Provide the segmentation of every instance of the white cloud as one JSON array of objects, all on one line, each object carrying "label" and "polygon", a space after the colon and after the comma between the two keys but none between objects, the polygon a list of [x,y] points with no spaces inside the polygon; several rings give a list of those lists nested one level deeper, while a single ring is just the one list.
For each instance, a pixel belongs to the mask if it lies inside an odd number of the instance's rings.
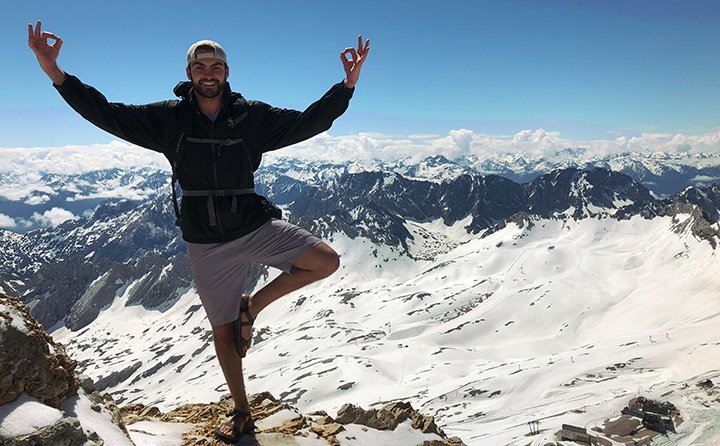
[{"label": "white cloud", "polygon": [[147,199],[154,191],[150,189],[135,189],[133,184],[126,186],[120,186],[107,190],[101,190],[94,193],[86,194],[85,195],[79,194],[67,198],[67,202],[88,199],[104,199],[111,198],[116,199],[139,200]]},{"label": "white cloud", "polygon": [[17,226],[16,220],[11,217],[5,214],[0,214],[0,228],[5,228],[9,229],[14,228]]},{"label": "white cloud", "polygon": [[709,176],[703,175],[698,175],[693,178],[689,180],[694,183],[695,183],[695,187],[699,187],[700,188],[709,186],[717,182],[720,178],[716,177]]},{"label": "white cloud", "polygon": [[42,204],[50,200],[50,197],[47,195],[32,195],[25,200],[25,203],[29,205],[37,205]]},{"label": "white cloud", "polygon": [[0,148],[0,173],[11,172],[15,173],[36,172],[66,174],[75,174],[95,170],[114,168],[128,169],[142,167],[152,167],[170,170],[168,162],[161,154],[120,141],[114,141],[108,144],[104,144],[85,146],[71,146],[47,148],[38,147],[34,148]]},{"label": "white cloud", "polygon": [[53,207],[52,209],[45,211],[42,215],[36,212],[32,215],[31,219],[40,226],[45,227],[56,226],[66,221],[79,218],[71,212],[63,208]]},{"label": "white cloud", "polygon": [[698,175],[693,178],[689,180],[695,182],[703,182],[710,183],[715,182],[720,179],[720,178],[703,175]]},{"label": "white cloud", "polygon": [[482,159],[504,154],[525,154],[535,156],[542,156],[567,148],[584,148],[586,157],[615,153],[632,152],[711,153],[720,153],[720,132],[701,135],[669,134],[650,133],[630,138],[623,137],[595,140],[576,140],[563,137],[559,132],[542,129],[526,129],[511,135],[497,135],[481,134],[465,129],[457,129],[444,136],[434,135],[384,135],[372,133],[364,133],[335,137],[326,133],[292,147],[268,154],[268,162],[272,162],[273,157],[284,157],[333,161],[393,161],[406,158],[417,160],[430,156],[443,155],[451,159],[457,159],[472,155]]},{"label": "white cloud", "polygon": [[[458,159],[471,155],[483,159],[503,154],[540,156],[567,148],[585,148],[585,157],[625,152],[665,152],[691,154],[703,153],[720,154],[720,132],[716,131],[699,135],[647,133],[632,137],[620,137],[610,136],[606,139],[578,140],[563,137],[559,132],[540,128],[522,130],[510,135],[481,134],[465,129],[452,130],[446,135],[417,134],[405,135],[367,133],[333,136],[327,132],[292,147],[265,154],[267,163],[278,157],[284,157],[333,162],[355,161],[370,162],[375,160],[392,161],[403,159],[419,160],[429,156],[442,155],[451,159]],[[14,178],[25,178],[20,184],[0,184],[0,195],[12,199],[23,199],[33,190],[52,196],[52,191],[39,190],[39,173],[76,173],[116,167],[126,169],[148,167],[170,170],[166,161],[160,154],[122,142],[116,141],[110,144],[81,147],[39,148],[0,148],[0,171],[13,173]]]},{"label": "white cloud", "polygon": [[[11,174],[2,177],[0,183],[0,196],[12,201],[24,201],[31,205],[40,204],[45,201],[49,200],[49,197],[57,193],[47,185],[43,183],[39,172],[12,172]],[[44,199],[43,196],[47,197],[47,200]]]}]

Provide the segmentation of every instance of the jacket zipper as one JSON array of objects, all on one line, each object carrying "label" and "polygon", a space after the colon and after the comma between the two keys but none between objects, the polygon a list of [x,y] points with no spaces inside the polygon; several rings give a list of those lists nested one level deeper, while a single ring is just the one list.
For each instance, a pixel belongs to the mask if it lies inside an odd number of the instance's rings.
[{"label": "jacket zipper", "polygon": [[[213,174],[214,180],[214,186],[216,190],[219,189],[218,175],[217,168],[217,159],[220,155],[220,147],[216,144],[211,144],[212,155]],[[215,212],[215,216],[220,236],[222,242],[225,242],[224,232],[222,224],[220,217],[219,208],[219,204],[216,200]],[[214,130],[215,124],[212,122],[211,127],[210,137],[214,139]],[[215,195],[210,199],[215,200]]]}]

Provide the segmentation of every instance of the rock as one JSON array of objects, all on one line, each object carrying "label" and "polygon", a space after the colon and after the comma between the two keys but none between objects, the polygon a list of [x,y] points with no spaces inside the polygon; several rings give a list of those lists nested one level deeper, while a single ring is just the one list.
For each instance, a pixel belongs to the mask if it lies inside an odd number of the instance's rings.
[{"label": "rock", "polygon": [[104,444],[101,440],[90,443],[86,443],[89,439],[83,430],[78,420],[74,418],[64,417],[55,424],[41,428],[30,434],[19,437],[11,438],[6,438],[0,437],[0,443],[4,446],[31,446],[50,445],[55,446],[100,445]]},{"label": "rock", "polygon": [[707,379],[702,381],[701,381],[696,384],[698,387],[706,389],[710,389],[714,387],[714,383],[709,379]]},{"label": "rock", "polygon": [[74,375],[76,364],[66,353],[64,347],[54,341],[31,315],[26,306],[17,299],[0,294],[0,341],[3,345],[0,349],[0,405],[13,401],[23,394],[32,396],[52,407],[59,407],[61,402],[68,397],[76,394],[79,385]]},{"label": "rock", "polygon": [[412,420],[412,427],[426,433],[434,433],[444,439],[447,438],[446,434],[436,425],[433,417],[425,416],[413,409],[409,402],[394,402],[388,404],[380,410],[372,409],[366,410],[348,403],[340,408],[336,417],[336,421],[342,424],[354,423],[380,430],[393,430],[401,423],[408,419]]},{"label": "rock", "polygon": [[332,419],[333,418],[326,415],[315,420],[315,424],[316,423],[320,425],[328,425],[336,422]]},{"label": "rock", "polygon": [[339,410],[335,418],[337,422],[344,424],[351,424],[349,423],[359,424],[367,426],[371,419],[375,418],[376,409],[371,409],[367,411],[363,410],[361,407],[350,404],[345,404]]},{"label": "rock", "polygon": [[82,374],[76,375],[76,377],[80,387],[89,395],[96,391],[96,386],[93,380],[89,376]]},{"label": "rock", "polygon": [[[394,430],[398,424],[408,419],[412,420],[413,427],[424,432],[437,434],[441,439],[426,444],[436,446],[466,446],[458,437],[449,438],[436,426],[433,418],[424,416],[412,408],[409,403],[399,402],[392,403],[379,410],[375,409],[366,410],[351,404],[343,405],[335,419],[323,411],[316,411],[304,416],[291,406],[277,399],[268,392],[249,395],[250,410],[256,425],[255,437],[252,444],[265,445],[297,444],[298,438],[321,438],[331,446],[340,446],[340,442],[336,436],[346,430],[345,423],[361,424],[366,432],[371,428],[382,430]],[[207,446],[219,444],[213,440],[213,433],[215,429],[234,406],[232,399],[228,395],[216,403],[206,404],[192,404],[179,407],[166,414],[138,404],[121,408],[126,424],[142,420],[190,423],[196,427],[183,435],[182,446]],[[261,421],[282,411],[286,411],[268,424]]]},{"label": "rock", "polygon": [[61,410],[47,406],[36,398],[26,395],[22,395],[13,402],[0,406],[0,421],[2,425],[0,432],[0,445],[7,446],[31,446],[50,445],[69,446],[82,445],[89,446],[99,444],[95,442],[86,443],[87,438],[78,420],[68,416]]},{"label": "rock", "polygon": [[93,403],[93,409],[98,406],[102,411],[102,408],[106,409],[111,415],[112,422],[120,428],[127,436],[127,431],[122,413],[109,393],[101,394],[96,391],[89,394],[86,392],[87,397]]},{"label": "rock", "polygon": [[115,371],[106,376],[99,379],[96,384],[97,389],[102,390],[116,385],[121,382],[126,380],[136,372],[143,365],[141,361],[137,361],[129,366],[119,371]]},{"label": "rock", "polygon": [[345,430],[345,429],[341,424],[337,423],[331,423],[327,425],[326,425],[324,429],[325,432],[330,435],[336,435],[341,432]]}]

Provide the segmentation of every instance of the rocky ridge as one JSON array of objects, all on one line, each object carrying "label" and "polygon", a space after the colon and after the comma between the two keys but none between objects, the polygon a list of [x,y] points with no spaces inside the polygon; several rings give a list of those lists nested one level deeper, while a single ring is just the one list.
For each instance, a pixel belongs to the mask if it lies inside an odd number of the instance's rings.
[{"label": "rocky ridge", "polygon": [[[489,234],[522,216],[556,219],[606,218],[627,219],[637,215],[647,218],[670,215],[685,223],[684,214],[691,215],[690,232],[715,246],[720,236],[720,193],[717,185],[704,188],[689,188],[669,199],[655,199],[646,187],[624,174],[601,168],[586,170],[570,167],[538,176],[528,183],[517,183],[497,175],[480,175],[467,170],[457,171],[443,181],[415,178],[383,169],[365,170],[358,166],[314,165],[303,166],[302,174],[281,165],[259,171],[258,191],[266,194],[286,211],[287,219],[324,237],[343,234],[353,239],[362,237],[380,246],[387,246],[411,258],[425,258],[443,250],[427,250],[419,254],[409,248],[421,234],[413,233],[409,225],[440,220],[448,226],[462,222],[463,230],[471,234]],[[66,222],[59,226],[21,234],[0,229],[0,288],[20,296],[43,326],[49,329],[62,321],[71,330],[82,330],[119,295],[126,295],[127,304],[162,310],[173,306],[182,290],[192,288],[184,243],[172,223],[170,198],[160,193],[141,203],[129,201],[107,203],[99,206],[92,216]],[[268,270],[258,266],[252,270],[248,283],[250,289]],[[434,159],[432,169],[440,169],[452,164],[448,159]],[[142,280],[142,285],[128,289],[128,284]],[[151,185],[162,186],[157,178]]]},{"label": "rocky ridge", "polygon": [[[186,446],[218,445],[212,433],[234,405],[229,395],[217,403],[184,405],[163,415],[156,407],[147,407],[139,404],[118,408],[110,394],[99,392],[91,379],[74,373],[76,362],[67,356],[63,346],[55,342],[32,316],[24,304],[12,297],[0,295],[0,365],[3,378],[0,382],[0,444],[7,446],[55,445],[62,446],[100,446],[104,444],[121,445],[118,441],[133,446],[133,433],[150,434],[133,426],[140,422],[160,422],[183,423],[191,426],[176,444]],[[317,444],[341,445],[344,440],[354,440],[363,435],[372,435],[372,431],[394,431],[404,422],[426,438],[420,444],[428,446],[460,446],[465,444],[457,437],[449,438],[435,423],[434,419],[417,412],[409,403],[393,402],[380,409],[367,410],[348,404],[342,407],[334,419],[323,411],[306,415],[266,392],[250,396],[251,411],[257,426],[255,434],[239,444],[281,445],[296,437],[317,440]],[[80,409],[84,400],[92,412],[105,416],[105,424],[112,426],[113,440],[100,435],[109,431],[107,426],[101,429]],[[397,444],[405,444],[401,433],[397,433]]]},{"label": "rocky ridge", "polygon": [[[265,445],[282,444],[291,437],[299,437],[318,440],[318,444],[341,445],[343,440],[357,440],[356,434],[349,433],[350,425],[360,426],[361,432],[380,431],[394,431],[400,424],[410,419],[411,427],[435,438],[418,443],[424,446],[460,446],[465,444],[459,438],[447,436],[435,423],[433,418],[421,414],[408,403],[398,402],[389,404],[379,410],[373,409],[366,410],[350,404],[343,406],[334,419],[322,410],[304,415],[292,406],[279,400],[266,391],[249,397],[252,415],[256,425],[255,433],[252,439],[241,440],[239,444],[254,444]],[[192,424],[193,428],[182,435],[182,446],[207,446],[219,444],[212,434],[226,414],[232,411],[233,403],[229,396],[215,403],[184,405],[165,414],[155,407],[138,404],[127,406],[120,410],[132,433],[134,423],[142,421],[155,421]],[[398,437],[398,444],[406,444]]]}]

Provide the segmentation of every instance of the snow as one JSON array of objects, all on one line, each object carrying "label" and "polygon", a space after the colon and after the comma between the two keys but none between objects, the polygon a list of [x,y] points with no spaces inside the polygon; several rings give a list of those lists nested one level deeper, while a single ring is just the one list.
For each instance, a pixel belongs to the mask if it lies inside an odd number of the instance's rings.
[{"label": "snow", "polygon": [[[133,442],[139,446],[181,446],[181,435],[192,430],[193,425],[185,423],[177,423],[153,421],[140,421],[127,426],[128,431]],[[116,444],[111,442],[109,444]]]},{"label": "snow", "polygon": [[81,389],[78,395],[67,399],[63,402],[62,407],[63,411],[68,415],[78,419],[85,430],[95,431],[105,442],[105,444],[116,446],[133,446],[133,445],[118,426],[112,422],[112,415],[104,408],[99,411],[93,410],[92,403]]},{"label": "snow", "polygon": [[284,409],[273,414],[266,418],[259,420],[255,423],[257,427],[261,430],[265,430],[269,428],[283,425],[287,421],[297,418],[302,416],[296,411],[288,409]]},{"label": "snow", "polygon": [[0,406],[0,437],[17,437],[29,434],[42,428],[52,426],[62,419],[63,415],[60,410],[44,405],[35,398],[25,395],[21,395],[17,400]]},{"label": "snow", "polygon": [[[400,444],[407,445],[421,445],[425,441],[437,440],[442,441],[442,438],[435,434],[426,434],[416,429],[412,428],[412,424],[409,419],[398,425],[393,431],[383,431],[355,424],[351,424],[345,425],[345,430],[336,436],[341,446],[357,446],[361,445],[386,446],[396,446]],[[399,439],[402,439],[402,443],[399,443]]]},{"label": "snow", "polygon": [[[716,438],[699,407],[683,401],[684,385],[720,367],[714,344],[720,342],[720,299],[720,265],[710,243],[696,238],[671,218],[633,219],[536,220],[532,228],[511,225],[484,238],[459,236],[440,222],[408,223],[417,233],[437,234],[445,250],[416,261],[393,248],[336,234],[329,239],[341,256],[341,269],[331,278],[284,297],[259,315],[255,328],[264,334],[244,362],[248,392],[268,391],[290,402],[304,413],[322,409],[331,414],[346,403],[378,408],[390,401],[406,400],[423,413],[434,416],[445,432],[473,445],[528,445],[527,421],[540,419],[549,439],[563,422],[591,427],[616,414],[636,394],[659,398],[665,394],[686,415],[687,438]],[[228,391],[212,349],[209,326],[196,294],[189,290],[168,312],[149,311],[138,306],[126,307],[122,295],[80,334],[63,328],[52,333],[80,363],[89,364],[83,372],[97,379],[140,362],[141,366],[110,391],[122,404],[140,402],[167,410],[188,402],[213,402]],[[279,274],[274,270],[260,286]]]},{"label": "snow", "polygon": [[[22,333],[29,336],[31,333],[31,329],[25,322],[24,316],[19,313],[16,309],[8,305],[2,305],[0,308],[5,313],[9,314],[10,318],[10,326],[11,326]],[[7,318],[0,318],[0,326],[7,326]]]}]

